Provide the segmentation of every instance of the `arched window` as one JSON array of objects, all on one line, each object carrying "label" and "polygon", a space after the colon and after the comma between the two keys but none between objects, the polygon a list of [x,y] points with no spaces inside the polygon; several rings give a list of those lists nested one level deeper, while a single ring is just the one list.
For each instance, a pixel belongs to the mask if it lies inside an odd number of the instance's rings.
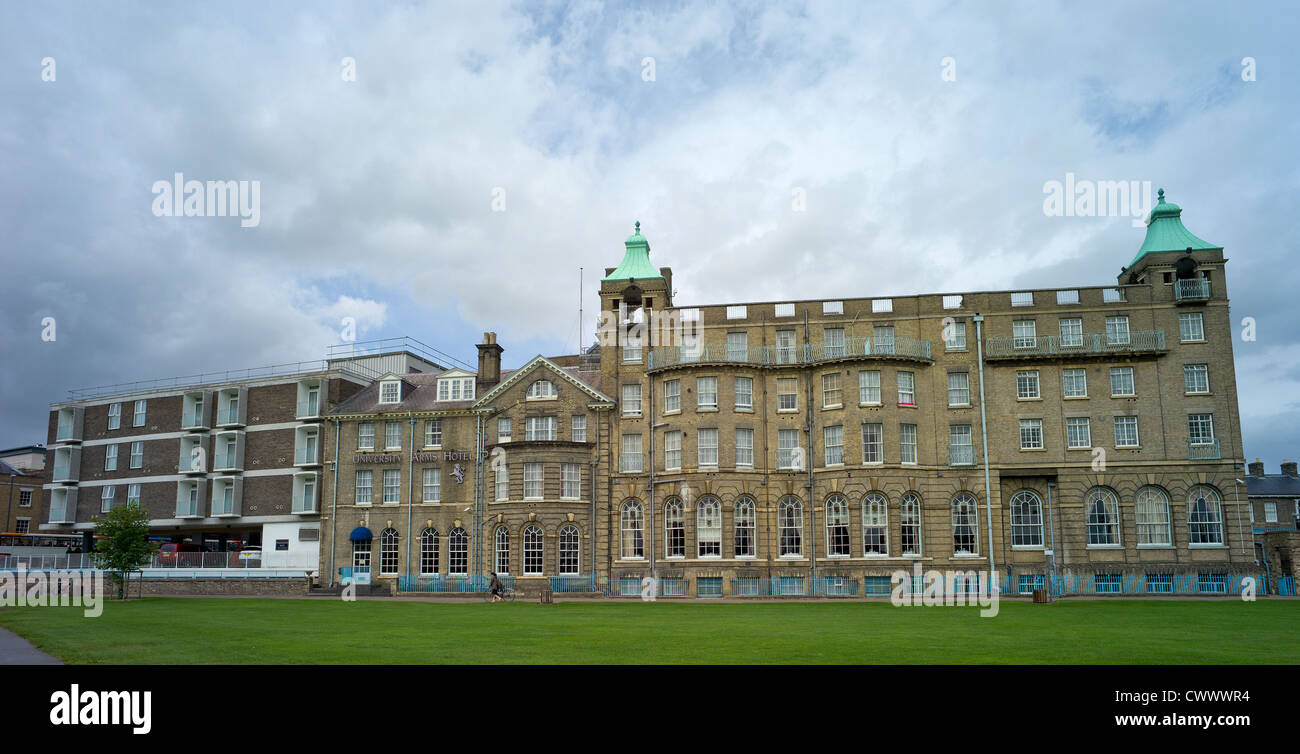
[{"label": "arched window", "polygon": [[644,558],[644,515],[642,507],[638,501],[631,500],[624,503],[620,516],[621,544],[621,558]]},{"label": "arched window", "polygon": [[665,534],[666,556],[670,558],[678,558],[685,557],[685,546],[684,513],[683,506],[680,500],[672,498],[665,505]]},{"label": "arched window", "polygon": [[842,494],[834,494],[827,498],[825,512],[826,526],[826,544],[828,557],[846,557],[850,556],[849,516],[848,501]]},{"label": "arched window", "polygon": [[542,575],[544,568],[544,535],[542,529],[535,525],[528,525],[523,532],[523,574],[528,575]]},{"label": "arched window", "polygon": [[1160,487],[1147,486],[1140,489],[1136,496],[1136,516],[1138,540],[1139,545],[1172,545],[1170,524],[1169,497]]},{"label": "arched window", "polygon": [[395,575],[398,571],[399,556],[398,537],[397,531],[390,527],[382,531],[380,541],[381,545],[380,556],[380,575]]},{"label": "arched window", "polygon": [[954,555],[974,555],[978,553],[978,504],[976,498],[968,493],[960,493],[952,500],[952,518],[954,549]]},{"label": "arched window", "polygon": [[530,386],[527,395],[528,398],[554,398],[557,394],[555,386],[551,381],[542,379],[534,382]]},{"label": "arched window", "polygon": [[468,574],[468,536],[463,528],[458,527],[449,531],[448,564],[448,574]]},{"label": "arched window", "polygon": [[888,515],[887,510],[888,502],[885,496],[877,492],[867,493],[862,503],[863,527],[863,539],[864,555],[888,555]]},{"label": "arched window", "polygon": [[494,569],[497,574],[506,574],[510,573],[510,565],[509,561],[510,549],[510,538],[508,529],[504,526],[500,526],[495,530],[494,537]]},{"label": "arched window", "polygon": [[436,529],[426,528],[421,535],[420,562],[420,574],[437,574],[439,566],[439,550],[438,533]]},{"label": "arched window", "polygon": [[1220,500],[1219,494],[1212,488],[1204,485],[1196,485],[1188,493],[1189,543],[1193,545],[1222,545],[1224,541]]},{"label": "arched window", "polygon": [[735,510],[735,536],[734,540],[735,552],[735,557],[755,557],[755,540],[754,536],[756,523],[755,508],[753,501],[745,497],[737,499]]},{"label": "arched window", "polygon": [[1107,488],[1093,487],[1085,496],[1085,509],[1087,517],[1087,545],[1092,546],[1111,546],[1120,544],[1120,526],[1118,501],[1114,493]]},{"label": "arched window", "polygon": [[559,529],[558,540],[558,574],[563,575],[576,575],[580,573],[580,534],[578,528],[571,524],[566,524]]},{"label": "arched window", "polygon": [[900,520],[901,554],[905,556],[918,556],[922,554],[921,522],[922,523],[920,498],[914,493],[909,492],[903,496],[900,508]]},{"label": "arched window", "polygon": [[1039,495],[1031,490],[1021,490],[1013,495],[1010,501],[1013,546],[1026,547],[1043,547],[1043,537],[1042,505]]},{"label": "arched window", "polygon": [[779,545],[779,556],[786,557],[795,557],[802,556],[802,537],[803,529],[802,504],[798,499],[791,497],[781,499],[778,508]]},{"label": "arched window", "polygon": [[697,533],[698,557],[705,558],[712,558],[721,557],[722,523],[722,514],[720,502],[715,497],[707,496],[700,499],[697,510]]}]

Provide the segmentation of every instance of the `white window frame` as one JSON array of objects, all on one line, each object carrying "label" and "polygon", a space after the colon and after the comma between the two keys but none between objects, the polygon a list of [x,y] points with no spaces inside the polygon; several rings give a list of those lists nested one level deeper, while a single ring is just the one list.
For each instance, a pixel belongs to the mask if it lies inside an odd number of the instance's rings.
[{"label": "white window frame", "polygon": [[523,500],[532,501],[544,499],[544,464],[539,462],[526,462],[523,466]]},{"label": "white window frame", "polygon": [[379,398],[378,404],[396,404],[401,402],[400,380],[387,380],[380,383]]}]

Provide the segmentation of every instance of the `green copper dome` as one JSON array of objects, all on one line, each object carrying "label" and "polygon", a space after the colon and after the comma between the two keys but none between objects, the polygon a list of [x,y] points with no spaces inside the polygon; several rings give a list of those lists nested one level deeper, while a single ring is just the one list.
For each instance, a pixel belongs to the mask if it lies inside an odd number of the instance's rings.
[{"label": "green copper dome", "polygon": [[648,242],[640,232],[640,222],[636,221],[634,234],[628,237],[625,243],[625,255],[622,261],[616,269],[604,278],[602,282],[607,281],[638,279],[662,278],[660,272],[653,266],[648,257],[650,248]]},{"label": "green copper dome", "polygon": [[1141,258],[1150,253],[1174,251],[1220,249],[1221,247],[1207,242],[1194,235],[1183,226],[1181,219],[1181,209],[1178,205],[1166,202],[1163,189],[1158,190],[1158,204],[1151,211],[1144,242],[1129,267],[1135,265]]}]

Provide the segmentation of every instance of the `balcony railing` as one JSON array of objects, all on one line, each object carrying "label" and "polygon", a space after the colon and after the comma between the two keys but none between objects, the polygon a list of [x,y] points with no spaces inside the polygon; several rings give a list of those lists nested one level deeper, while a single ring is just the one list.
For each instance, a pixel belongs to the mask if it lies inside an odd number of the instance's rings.
[{"label": "balcony railing", "polygon": [[240,421],[238,407],[234,408],[226,408],[218,410],[218,416],[217,423],[220,425],[234,425],[243,424],[244,422]]},{"label": "balcony railing", "polygon": [[1211,285],[1208,279],[1200,278],[1176,280],[1174,286],[1175,297],[1176,301],[1201,301],[1209,299],[1211,295]]},{"label": "balcony railing", "polygon": [[316,465],[320,463],[318,450],[314,448],[300,448],[295,451],[295,465]]},{"label": "balcony railing", "polygon": [[316,418],[320,417],[320,406],[319,401],[302,401],[297,404],[297,411],[296,418],[301,419]]},{"label": "balcony railing", "polygon": [[74,482],[78,480],[78,476],[79,470],[73,468],[70,463],[55,463],[52,480],[54,482]]},{"label": "balcony railing", "polygon": [[1188,460],[1221,460],[1221,455],[1220,440],[1216,438],[1215,439],[1194,441],[1188,441]]},{"label": "balcony railing", "polygon": [[1132,331],[1127,343],[1109,343],[1105,334],[1084,334],[1079,338],[1064,341],[1058,336],[994,336],[985,339],[985,358],[992,359],[1051,358],[1112,354],[1157,353],[1165,351],[1166,347],[1163,330]]},{"label": "balcony railing", "polygon": [[181,498],[177,500],[176,509],[176,518],[196,518],[201,517],[200,505],[197,500],[192,501],[187,498]]},{"label": "balcony railing", "polygon": [[316,497],[314,493],[310,495],[298,494],[293,496],[292,503],[292,513],[299,514],[313,513],[317,512],[316,503]]},{"label": "balcony railing", "polygon": [[220,452],[216,454],[213,471],[222,471],[239,470],[238,462],[236,453],[226,452]]},{"label": "balcony railing", "polygon": [[71,422],[60,421],[57,426],[56,441],[61,442],[79,441],[82,438],[77,435],[75,429],[75,425]]},{"label": "balcony railing", "polygon": [[187,411],[184,416],[181,429],[184,430],[205,429],[209,428],[202,411]]},{"label": "balcony railing", "polygon": [[232,516],[240,515],[235,508],[235,504],[233,498],[231,500],[215,499],[212,504],[212,517]]},{"label": "balcony railing", "polygon": [[969,445],[955,445],[949,447],[949,464],[954,466],[971,465],[975,464],[975,456],[973,446]]},{"label": "balcony railing", "polygon": [[720,343],[655,348],[650,351],[646,369],[658,369],[698,363],[737,363],[761,366],[772,366],[809,364],[838,359],[861,358],[896,358],[925,361],[932,361],[930,341],[903,336],[888,338],[857,337],[831,343],[824,342],[786,346],[738,346]]},{"label": "balcony railing", "polygon": [[68,511],[69,507],[66,500],[61,501],[51,501],[49,523],[58,524],[74,523]]}]

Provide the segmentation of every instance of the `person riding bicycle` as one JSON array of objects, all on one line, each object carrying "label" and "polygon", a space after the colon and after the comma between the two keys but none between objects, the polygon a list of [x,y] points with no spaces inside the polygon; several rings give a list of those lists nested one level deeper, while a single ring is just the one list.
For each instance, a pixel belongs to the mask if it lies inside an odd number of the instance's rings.
[{"label": "person riding bicycle", "polygon": [[493,602],[500,601],[504,590],[504,586],[495,572],[491,572],[490,593],[491,593]]}]

